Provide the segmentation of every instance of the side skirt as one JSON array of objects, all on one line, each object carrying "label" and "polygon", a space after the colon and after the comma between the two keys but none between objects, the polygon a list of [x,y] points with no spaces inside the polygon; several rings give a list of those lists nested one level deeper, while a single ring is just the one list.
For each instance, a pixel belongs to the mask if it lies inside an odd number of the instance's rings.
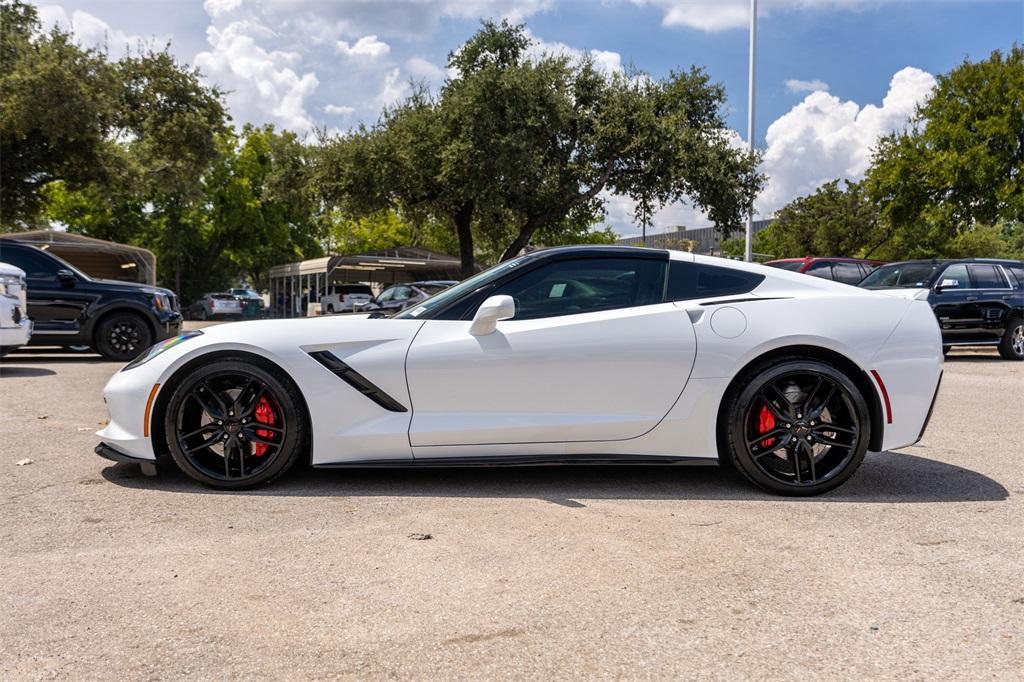
[{"label": "side skirt", "polygon": [[718,458],[635,455],[616,455],[610,456],[598,455],[588,456],[584,455],[568,457],[563,455],[555,456],[529,456],[490,457],[459,457],[399,460],[361,460],[346,462],[315,464],[313,468],[438,468],[483,467],[600,465],[655,465],[718,466]]}]

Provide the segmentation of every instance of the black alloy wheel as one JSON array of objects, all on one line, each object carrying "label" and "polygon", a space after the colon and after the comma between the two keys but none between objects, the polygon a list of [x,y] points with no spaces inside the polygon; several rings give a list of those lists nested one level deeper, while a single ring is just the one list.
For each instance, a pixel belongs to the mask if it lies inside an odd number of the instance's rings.
[{"label": "black alloy wheel", "polygon": [[140,315],[129,312],[112,314],[102,320],[97,328],[94,337],[94,349],[107,359],[124,362],[132,360],[153,344],[153,334],[148,324]]},{"label": "black alloy wheel", "polygon": [[287,471],[298,458],[305,432],[305,421],[297,406],[302,404],[295,388],[283,382],[263,368],[242,360],[228,359],[214,362],[197,370],[176,387],[169,403],[164,422],[168,445],[175,462],[189,476],[211,487],[236,490],[254,487],[266,483]]},{"label": "black alloy wheel", "polygon": [[819,361],[794,359],[756,370],[732,398],[728,415],[732,417],[728,429],[728,454],[736,468],[750,480],[761,487],[782,494],[803,496],[820,494],[839,486],[853,474],[864,458],[870,440],[871,424],[867,404],[857,387],[843,373]]}]

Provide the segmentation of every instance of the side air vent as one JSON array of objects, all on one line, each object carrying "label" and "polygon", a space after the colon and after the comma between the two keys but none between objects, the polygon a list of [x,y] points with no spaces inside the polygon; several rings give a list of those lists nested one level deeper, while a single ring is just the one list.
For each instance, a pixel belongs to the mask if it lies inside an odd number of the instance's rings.
[{"label": "side air vent", "polygon": [[407,408],[344,362],[328,351],[315,351],[308,354],[316,361],[365,396],[385,409],[394,412],[407,412]]}]

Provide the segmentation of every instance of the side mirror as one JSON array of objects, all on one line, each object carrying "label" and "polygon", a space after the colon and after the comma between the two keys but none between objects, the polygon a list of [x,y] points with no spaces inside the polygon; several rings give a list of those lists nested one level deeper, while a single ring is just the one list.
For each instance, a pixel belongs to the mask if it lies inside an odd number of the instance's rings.
[{"label": "side mirror", "polygon": [[57,278],[63,287],[68,288],[73,288],[77,282],[77,278],[71,270],[65,269],[61,269],[57,271]]},{"label": "side mirror", "polygon": [[960,287],[959,280],[955,279],[947,279],[942,280],[936,287],[936,291],[941,291],[945,289],[958,288]]},{"label": "side mirror", "polygon": [[507,295],[496,295],[486,299],[476,312],[469,330],[470,334],[476,336],[485,336],[494,332],[498,321],[513,318],[516,311],[514,298]]}]

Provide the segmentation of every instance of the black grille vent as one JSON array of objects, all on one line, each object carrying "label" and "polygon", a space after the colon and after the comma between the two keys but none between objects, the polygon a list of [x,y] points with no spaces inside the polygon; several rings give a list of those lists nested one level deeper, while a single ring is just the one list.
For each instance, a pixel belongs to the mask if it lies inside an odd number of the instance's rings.
[{"label": "black grille vent", "polygon": [[397,412],[406,412],[407,408],[337,357],[328,351],[315,351],[308,353],[312,358],[362,394],[388,411]]}]

